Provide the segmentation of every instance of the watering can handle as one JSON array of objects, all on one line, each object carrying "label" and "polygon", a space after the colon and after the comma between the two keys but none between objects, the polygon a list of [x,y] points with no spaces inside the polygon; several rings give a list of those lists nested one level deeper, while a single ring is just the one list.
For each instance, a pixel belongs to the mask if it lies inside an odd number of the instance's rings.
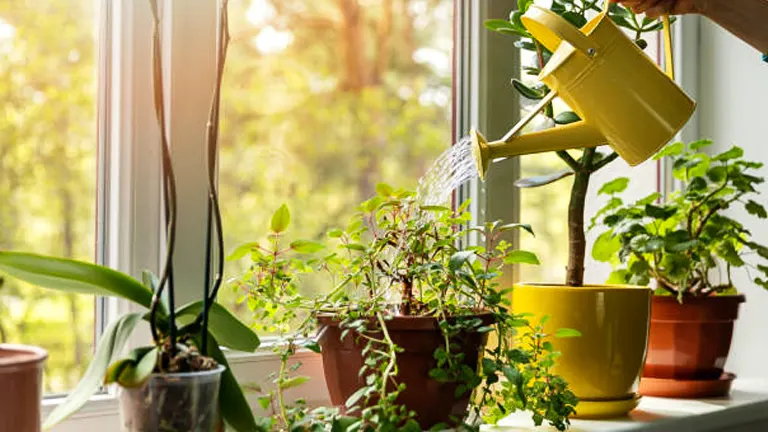
[{"label": "watering can handle", "polygon": [[588,57],[594,56],[599,50],[598,45],[578,29],[562,17],[551,11],[532,4],[528,10],[521,18],[524,25],[534,38],[552,52],[556,51],[560,43],[564,41]]},{"label": "watering can handle", "polygon": [[[665,61],[665,73],[674,81],[675,77],[674,70],[674,63],[672,41],[671,27],[669,15],[662,15]],[[603,7],[603,14],[608,15],[609,9],[611,2],[610,0],[605,0]]]}]

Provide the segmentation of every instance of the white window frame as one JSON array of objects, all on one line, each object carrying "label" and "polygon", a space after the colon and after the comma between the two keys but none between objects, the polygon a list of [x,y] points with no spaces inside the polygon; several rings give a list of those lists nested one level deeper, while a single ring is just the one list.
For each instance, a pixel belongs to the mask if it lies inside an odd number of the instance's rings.
[{"label": "white window frame", "polygon": [[[152,29],[152,18],[148,0],[124,1],[94,0],[100,6],[99,57],[99,189],[98,211],[102,224],[98,227],[96,261],[139,278],[145,268],[158,274],[164,254],[159,133],[154,114],[152,94],[150,41]],[[175,258],[177,305],[201,298],[207,210],[207,179],[201,174],[206,171],[205,130],[215,73],[216,50],[215,45],[217,5],[216,0],[160,0],[163,29],[164,75],[167,126],[171,144],[184,150],[172,152],[177,179],[179,215]],[[463,136],[473,124],[489,136],[501,135],[518,118],[518,98],[508,83],[516,68],[517,52],[510,48],[509,40],[490,33],[482,24],[486,18],[504,16],[516,5],[516,0],[454,0],[457,17],[455,21],[455,134]],[[485,183],[475,182],[459,191],[459,198],[473,196],[473,211],[480,217],[491,219],[517,214],[517,200],[510,185],[516,176],[518,161],[512,158],[496,168]],[[114,430],[119,423],[116,389],[111,388],[95,397],[73,416],[52,429],[56,432],[79,432],[83,430]],[[259,382],[279,365],[279,358],[271,351],[268,338],[256,353],[228,353],[230,365],[242,383]],[[302,374],[315,378],[297,390],[311,404],[329,404],[320,355],[305,351],[293,357],[303,363]],[[125,301],[106,299],[97,310],[97,334],[111,318],[141,309]],[[144,325],[133,334],[128,346],[140,346],[150,340],[148,326]],[[44,417],[64,398],[49,398],[42,403]],[[509,59],[502,67],[498,65],[499,55]],[[494,194],[504,197],[487,201],[483,198]],[[199,83],[211,83],[210,89]]]}]

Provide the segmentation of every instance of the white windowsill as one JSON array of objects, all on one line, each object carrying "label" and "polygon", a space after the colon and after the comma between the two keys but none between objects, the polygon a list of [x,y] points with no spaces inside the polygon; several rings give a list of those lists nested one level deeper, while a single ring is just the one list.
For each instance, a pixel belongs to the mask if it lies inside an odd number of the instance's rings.
[{"label": "white windowsill", "polygon": [[[730,397],[693,400],[673,399],[646,397],[642,399],[638,408],[630,413],[629,417],[613,420],[572,420],[571,432],[633,431],[654,432],[658,431],[691,432],[702,432],[713,431],[746,432],[768,430],[768,382],[760,380],[736,379]],[[503,421],[500,426],[483,429],[489,431],[546,431],[555,429],[542,426],[534,427],[527,413],[516,413]]]},{"label": "white windowsill", "polygon": [[[694,400],[670,399],[647,397],[642,399],[638,408],[625,418],[613,420],[572,420],[571,432],[635,431],[650,432],[662,431],[689,432],[724,431],[735,432],[747,432],[759,430],[768,430],[768,380],[736,379],[730,397]],[[112,395],[98,395],[77,413],[61,424],[53,428],[51,432],[81,432],[85,430],[118,430],[119,422],[117,399]],[[311,381],[289,392],[288,398],[305,397],[311,406],[330,404],[324,382],[321,356],[308,351],[302,351],[295,354],[292,361],[304,363],[298,373],[312,377]],[[252,354],[236,352],[228,353],[227,357],[231,367],[242,384],[262,383],[269,372],[277,369],[279,362],[278,357],[265,349]],[[554,427],[534,427],[527,413],[516,413],[503,421],[496,427],[488,426],[482,429],[486,431],[515,432],[530,431],[554,431]],[[43,418],[47,415],[62,399],[48,399],[43,402]],[[258,407],[254,395],[247,395],[252,407]]]}]

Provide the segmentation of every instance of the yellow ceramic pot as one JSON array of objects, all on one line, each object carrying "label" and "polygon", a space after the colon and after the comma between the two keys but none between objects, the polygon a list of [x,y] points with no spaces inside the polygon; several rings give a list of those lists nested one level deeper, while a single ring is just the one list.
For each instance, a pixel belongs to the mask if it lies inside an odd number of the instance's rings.
[{"label": "yellow ceramic pot", "polygon": [[545,325],[545,332],[552,334],[559,328],[572,328],[581,332],[582,336],[577,338],[551,339],[555,349],[562,353],[553,371],[566,380],[580,401],[576,408],[578,418],[622,416],[636,407],[639,400],[637,390],[646,354],[650,320],[651,288],[620,285],[592,285],[577,287],[537,284],[516,284],[512,294],[512,306],[515,313],[530,312],[538,318],[548,314],[550,318]]}]

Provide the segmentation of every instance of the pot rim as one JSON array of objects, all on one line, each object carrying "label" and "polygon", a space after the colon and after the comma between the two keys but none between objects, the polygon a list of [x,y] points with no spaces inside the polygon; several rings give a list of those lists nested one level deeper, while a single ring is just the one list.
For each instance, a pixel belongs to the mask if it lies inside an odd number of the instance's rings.
[{"label": "pot rim", "polygon": [[727,295],[717,295],[701,297],[683,297],[682,303],[678,302],[676,296],[670,295],[653,295],[653,301],[672,303],[677,303],[683,306],[687,304],[714,303],[714,302],[737,301],[737,303],[742,303],[746,302],[746,296],[743,294],[731,294]]},{"label": "pot rim", "polygon": [[10,355],[0,355],[0,372],[12,372],[19,369],[27,368],[31,366],[41,367],[48,356],[48,352],[44,349],[36,346],[16,344],[0,344],[0,353],[4,352]]},{"label": "pot rim", "polygon": [[522,288],[528,287],[535,288],[545,288],[558,289],[570,291],[603,291],[607,289],[613,290],[652,291],[652,290],[649,286],[645,286],[624,284],[585,284],[582,286],[576,287],[563,284],[555,283],[525,282],[519,282],[514,284],[513,288],[521,287]]},{"label": "pot rim", "polygon": [[[436,322],[441,318],[436,316],[420,315],[391,315],[392,319],[387,321],[387,329],[406,331],[422,331],[437,328]],[[473,314],[451,316],[447,319],[466,318],[479,318],[484,321],[485,326],[495,323],[495,314],[487,309]],[[337,314],[322,312],[315,315],[321,328],[327,326],[337,326],[342,322],[337,319]],[[366,319],[375,320],[373,316]]]},{"label": "pot rim", "polygon": [[150,379],[155,378],[174,378],[178,379],[182,378],[199,377],[205,377],[215,375],[219,375],[223,373],[227,368],[221,364],[217,364],[217,367],[214,369],[202,371],[187,372],[167,373],[153,373],[150,375]]}]

